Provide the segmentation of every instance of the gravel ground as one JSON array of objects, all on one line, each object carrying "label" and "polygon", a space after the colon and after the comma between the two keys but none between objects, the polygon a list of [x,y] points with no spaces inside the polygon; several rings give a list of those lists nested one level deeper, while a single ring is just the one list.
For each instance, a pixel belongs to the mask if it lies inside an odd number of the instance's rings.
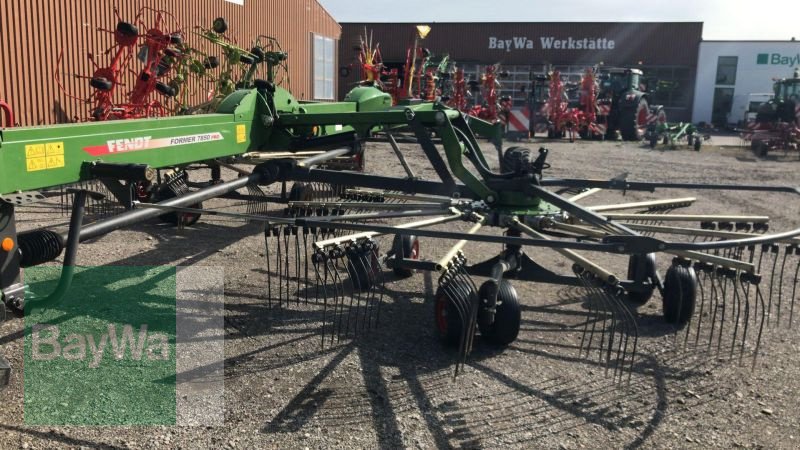
[{"label": "gravel ground", "polygon": [[[607,373],[595,354],[580,357],[579,344],[587,313],[587,298],[578,289],[531,283],[515,283],[523,305],[523,324],[518,340],[501,351],[477,339],[463,373],[453,380],[454,352],[440,345],[433,330],[431,300],[437,279],[420,273],[409,279],[395,279],[389,270],[379,327],[368,335],[322,347],[314,311],[302,305],[271,309],[264,298],[266,286],[263,237],[259,225],[206,216],[198,225],[181,230],[153,222],[108,235],[80,247],[79,262],[94,265],[194,265],[225,269],[225,425],[205,427],[30,427],[23,422],[22,319],[15,316],[0,325],[0,350],[15,368],[10,385],[0,393],[4,416],[0,428],[0,448],[561,448],[800,448],[800,413],[795,405],[800,392],[800,339],[786,327],[770,329],[755,371],[747,358],[742,366],[705,352],[676,350],[680,342],[661,321],[659,295],[639,310],[639,350],[629,381],[620,383]],[[686,150],[652,151],[629,143],[545,143],[551,150],[549,176],[611,178],[627,171],[631,180],[781,184],[798,185],[796,154],[759,160],[743,149],[707,147],[700,153]],[[670,191],[654,194],[629,193],[626,197],[604,192],[584,201],[588,204],[695,195],[700,199],[691,211],[708,213],[729,212],[770,215],[775,231],[798,226],[799,201],[789,195]],[[399,167],[386,145],[370,145],[368,163],[372,170],[396,175]],[[19,215],[22,229],[67,221],[38,209],[27,208]],[[427,179],[435,176],[417,147],[402,147],[417,175]],[[529,255],[544,265],[566,274],[570,266],[550,251],[530,250]],[[466,252],[473,262],[496,255],[498,245],[468,245]],[[422,239],[422,257],[433,259],[444,254],[443,243]],[[625,269],[625,259],[595,254],[599,262],[618,271]],[[218,199],[204,206],[232,211],[244,209]]]}]

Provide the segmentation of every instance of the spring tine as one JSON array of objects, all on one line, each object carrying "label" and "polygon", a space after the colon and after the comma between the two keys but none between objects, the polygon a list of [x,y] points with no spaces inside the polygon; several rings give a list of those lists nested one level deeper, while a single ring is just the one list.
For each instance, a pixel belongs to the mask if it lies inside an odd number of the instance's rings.
[{"label": "spring tine", "polygon": [[[695,336],[696,338],[694,346],[696,347],[702,327],[702,323],[705,306],[705,290],[704,286],[707,280],[707,275],[703,269],[703,265],[699,262],[695,264],[695,269],[698,279],[698,292],[700,299],[700,305],[695,326]],[[688,345],[691,327],[691,322],[686,328],[686,333],[684,343],[684,351]]]},{"label": "spring tine", "polygon": [[270,259],[270,249],[269,242],[272,235],[272,229],[268,222],[265,227],[264,234],[265,256],[266,261],[267,283],[267,298],[269,309],[272,305],[272,277]]},{"label": "spring tine", "polygon": [[[281,279],[281,283],[285,284],[282,288],[286,299],[287,307],[289,303],[291,281],[290,270],[289,245],[292,226],[284,226],[281,244],[283,248],[283,259],[280,263],[283,265],[284,275],[283,279]],[[283,303],[283,295],[280,300],[281,304]]]},{"label": "spring tine", "polygon": [[[627,342],[624,343],[625,339],[624,337],[627,333],[627,327],[619,304],[617,304],[616,297],[610,294],[609,287],[600,287],[600,292],[607,301],[608,304],[612,306],[613,316],[617,318],[616,322],[620,325],[620,334],[617,345],[616,354],[614,361],[614,369],[613,376],[615,380],[620,367],[620,362],[624,362],[623,343],[626,350],[627,348]],[[612,328],[611,335],[611,342],[613,343],[614,335],[616,330]],[[609,358],[610,356],[613,345],[609,344]],[[608,370],[608,365],[606,369]]]},{"label": "spring tine", "polygon": [[[318,299],[320,291],[322,292],[323,300],[323,312],[321,330],[321,345],[323,349],[325,345],[325,329],[327,321],[328,311],[328,291],[327,284],[329,277],[329,265],[327,259],[327,255],[321,251],[314,252],[314,268],[316,275],[316,285],[315,292]],[[320,265],[323,265],[323,274],[320,276]]]},{"label": "spring tine", "polygon": [[477,316],[479,304],[479,300],[477,294],[477,287],[464,268],[466,264],[466,260],[461,254],[460,256],[461,262],[459,266],[458,276],[463,280],[465,284],[469,286],[469,290],[468,295],[470,310],[468,326],[468,341],[467,354],[464,355],[464,362],[466,362],[466,356],[472,351],[477,323]]},{"label": "spring tine", "polygon": [[746,343],[750,320],[750,301],[751,297],[750,295],[751,281],[753,281],[753,277],[746,273],[740,274],[740,284],[742,285],[742,289],[745,305],[745,315],[743,329],[742,344],[739,357],[739,363],[741,366],[746,348]]},{"label": "spring tine", "polygon": [[[581,282],[587,291],[588,295],[588,299],[587,303],[588,309],[587,319],[584,323],[584,327],[582,335],[581,342],[579,348],[579,357],[582,357],[583,354],[584,344],[586,340],[586,336],[589,331],[589,324],[591,321],[592,325],[591,331],[589,334],[589,341],[586,348],[590,348],[591,346],[597,320],[596,322],[592,316],[592,309],[593,303],[589,291],[589,287],[586,282],[582,276],[578,276],[578,278]],[[587,357],[588,355],[588,349],[587,351]]]},{"label": "spring tine", "polygon": [[716,269],[713,269],[709,275],[713,307],[713,310],[711,320],[711,327],[709,335],[709,339],[707,348],[707,352],[710,352],[714,336],[714,333],[717,321],[717,314],[720,307],[720,296],[718,286],[718,273]]},{"label": "spring tine", "polygon": [[777,264],[779,257],[778,253],[779,247],[777,244],[769,245],[770,257],[772,261],[771,274],[770,278],[769,291],[768,303],[767,310],[767,325],[769,325],[771,320],[772,307],[774,280],[776,273]]},{"label": "spring tine", "polygon": [[[464,307],[465,305],[461,298],[462,293],[457,291],[454,287],[451,273],[446,273],[444,276],[445,278],[441,287],[447,296],[449,301],[453,303],[459,316],[460,323],[465,324],[467,323],[467,319],[466,312]],[[466,327],[463,327],[461,335],[459,338],[459,357],[456,362],[454,374],[454,379],[456,378],[459,372],[461,361],[460,355],[464,352],[466,341]]]},{"label": "spring tine", "polygon": [[718,339],[717,340],[717,357],[719,356],[723,338],[723,331],[725,324],[725,320],[727,309],[726,301],[727,297],[728,279],[725,275],[723,268],[719,268],[718,281],[720,283],[720,291],[721,315]]},{"label": "spring tine", "polygon": [[277,249],[275,265],[277,269],[277,280],[278,294],[277,296],[278,308],[283,308],[282,303],[284,287],[284,278],[288,276],[284,271],[285,267],[284,262],[284,252],[283,237],[286,231],[286,226],[279,226],[277,232],[275,245]]},{"label": "spring tine", "polygon": [[343,283],[341,279],[337,262],[339,258],[338,255],[339,248],[331,250],[327,263],[329,272],[331,276],[330,282],[333,287],[333,306],[331,326],[331,330],[330,345],[333,345],[337,337],[338,323],[341,315],[339,303],[343,303]]},{"label": "spring tine", "polygon": [[611,363],[611,356],[613,351],[615,335],[617,331],[617,315],[615,306],[611,300],[607,297],[603,288],[595,285],[595,289],[599,298],[601,298],[604,304],[609,311],[611,318],[611,327],[609,331],[608,346],[606,350],[605,371],[607,377]]},{"label": "spring tine", "polygon": [[777,324],[779,327],[781,320],[781,306],[783,298],[783,292],[784,278],[787,259],[792,248],[791,246],[784,247],[784,249],[780,272],[779,279],[778,293],[777,312]]},{"label": "spring tine", "polygon": [[[800,275],[800,258],[797,258],[797,265],[794,274],[792,291],[790,311],[789,322],[789,327],[791,327],[793,322],[793,315],[797,291],[798,279]],[[800,256],[800,247],[794,247],[795,255]]]},{"label": "spring tine", "polygon": [[[339,331],[340,340],[343,333],[346,339],[350,330],[350,316],[355,304],[356,308],[358,304],[356,297],[360,291],[359,286],[365,282],[359,275],[357,268],[359,264],[360,257],[357,250],[353,244],[344,249],[347,255],[343,260],[344,270],[343,274],[347,274],[351,289],[347,290],[349,293],[350,302],[348,307],[343,297],[342,307],[339,322],[340,326]],[[345,319],[345,309],[348,311]],[[341,326],[344,320],[344,327]],[[344,333],[341,332],[344,328]]]},{"label": "spring tine", "polygon": [[296,304],[300,305],[301,295],[301,266],[302,268],[301,260],[307,259],[305,253],[301,253],[300,238],[302,231],[299,227],[295,226],[293,229],[294,245],[295,243],[294,249],[296,257],[295,260],[296,292],[295,291],[296,300]]},{"label": "spring tine", "polygon": [[756,370],[755,369],[757,362],[758,355],[760,351],[762,336],[766,318],[765,309],[764,299],[759,284],[757,284],[755,291],[757,301],[761,303],[761,307],[762,313],[757,336],[756,343],[756,347],[754,353],[752,366],[752,370]]},{"label": "spring tine", "polygon": [[[341,342],[342,335],[341,333],[345,307],[346,280],[342,276],[347,274],[346,269],[341,266],[343,248],[336,248],[337,256],[333,260],[333,272],[334,278],[333,282],[336,287],[336,297],[334,309],[335,318],[334,325],[334,330],[336,342]],[[353,280],[350,276],[345,278],[351,284],[350,288],[353,289]]]},{"label": "spring tine", "polygon": [[[379,295],[375,301],[377,301],[377,308],[375,308],[375,324],[377,325],[380,320],[381,307],[383,303],[383,299],[385,292],[384,285],[385,287],[385,277],[383,272],[379,266],[377,270],[379,281],[376,287],[375,292],[380,291]],[[371,323],[372,321],[372,317],[370,314],[370,327],[372,327]],[[377,259],[372,261],[375,263],[378,263]],[[381,286],[379,290],[377,286]]]},{"label": "spring tine", "polygon": [[[622,312],[625,333],[622,360],[620,364],[620,382],[622,382],[625,368],[625,360],[629,357],[631,360],[630,366],[633,367],[633,362],[636,355],[636,341],[638,341],[638,330],[635,317],[629,306],[625,303],[622,296],[625,292],[616,287],[616,292],[612,292],[614,299],[620,307]],[[630,354],[629,352],[629,345],[632,337],[634,341]],[[629,380],[630,382],[630,373]]]},{"label": "spring tine", "polygon": [[[309,256],[308,241],[309,229],[303,225],[302,229],[303,243],[304,267],[304,280],[306,280],[306,283],[310,280],[309,275]],[[308,306],[309,294],[309,289],[306,284],[304,291],[304,304]]]},{"label": "spring tine", "polygon": [[[733,289],[734,311],[734,327],[733,336],[731,342],[731,347],[729,359],[733,360],[734,353],[736,346],[736,341],[738,334],[741,315],[742,310],[741,299],[739,293],[739,284],[737,281],[736,273],[734,273],[731,282]],[[745,343],[743,339],[742,343],[742,347],[744,347]]]}]

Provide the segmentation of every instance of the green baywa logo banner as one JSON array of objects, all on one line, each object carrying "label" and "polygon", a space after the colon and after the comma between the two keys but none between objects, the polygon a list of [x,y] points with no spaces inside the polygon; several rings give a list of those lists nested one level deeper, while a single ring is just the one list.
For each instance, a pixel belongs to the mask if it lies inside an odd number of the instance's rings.
[{"label": "green baywa logo banner", "polygon": [[24,419],[27,424],[46,425],[170,425],[176,423],[176,270],[172,267],[113,267],[79,268],[76,273],[73,287],[62,301],[54,305],[39,305],[35,299],[44,297],[55,288],[59,274],[58,267],[43,267],[26,270],[26,280],[30,282],[33,299],[25,304]]}]

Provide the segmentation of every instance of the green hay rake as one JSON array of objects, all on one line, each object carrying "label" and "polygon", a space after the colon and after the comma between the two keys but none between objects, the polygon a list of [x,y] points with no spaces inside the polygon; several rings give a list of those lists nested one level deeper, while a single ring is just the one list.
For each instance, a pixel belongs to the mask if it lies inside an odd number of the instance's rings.
[{"label": "green hay rake", "polygon": [[[373,87],[357,87],[340,103],[301,103],[271,81],[256,81],[254,89],[236,90],[220,102],[215,114],[3,130],[0,136],[0,274],[3,302],[18,309],[25,303],[21,269],[65,258],[59,288],[46,299],[27,299],[44,306],[57,302],[69,288],[80,242],[165,214],[214,214],[264,223],[267,302],[274,307],[319,307],[322,345],[350,340],[381,326],[387,294],[386,280],[428,270],[438,276],[432,315],[441,340],[458,348],[456,374],[466,360],[478,336],[492,345],[505,346],[516,340],[520,326],[520,300],[512,283],[538,282],[583,288],[590,300],[581,345],[587,357],[594,351],[619,380],[633,366],[639,332],[636,308],[659,291],[666,320],[689,341],[738,358],[759,353],[763,330],[772,323],[793,322],[800,261],[800,229],[768,234],[769,217],[735,214],[707,215],[671,212],[694,205],[695,197],[586,205],[599,191],[646,192],[675,189],[783,193],[791,202],[800,191],[793,187],[634,182],[623,178],[607,180],[553,178],[546,176],[548,151],[511,147],[500,153],[500,167],[491,167],[475,135],[493,136],[497,128],[434,102],[393,105],[390,96]],[[43,230],[16,233],[15,209],[43,199],[39,191],[49,187],[100,179],[120,202],[131,206],[130,211],[84,226],[84,202],[96,194],[75,190],[69,231]],[[405,177],[326,169],[325,164],[353,154],[364,140],[378,137],[388,138],[405,169],[409,169],[394,141],[395,133],[410,132],[438,179],[421,181],[408,170]],[[181,171],[194,164],[228,168],[232,162],[253,165],[233,181],[216,180],[190,192],[183,176],[166,181],[182,187],[154,205],[136,201],[134,187],[143,182],[158,182],[157,171]],[[205,211],[193,206],[212,198],[239,195],[255,204],[246,214]],[[556,253],[571,269],[546,268],[534,259],[545,249]],[[498,254],[482,260],[470,249],[475,245],[497,244]],[[263,196],[263,186],[285,185],[280,199]],[[606,267],[605,257],[617,255],[628,263],[616,268]],[[282,212],[269,214],[264,202],[285,203]],[[672,260],[666,272],[658,271],[656,256]],[[423,242],[434,258],[421,259]]]},{"label": "green hay rake", "polygon": [[677,149],[679,145],[685,145],[692,148],[696,151],[700,151],[703,141],[708,138],[701,135],[696,127],[691,123],[665,123],[652,124],[648,129],[646,137],[649,143],[651,149],[655,149],[659,143],[661,143],[671,149]]}]

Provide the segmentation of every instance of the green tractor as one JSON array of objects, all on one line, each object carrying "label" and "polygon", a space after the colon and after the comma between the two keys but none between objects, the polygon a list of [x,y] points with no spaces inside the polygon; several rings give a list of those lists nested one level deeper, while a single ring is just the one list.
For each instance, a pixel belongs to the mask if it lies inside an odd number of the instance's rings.
[{"label": "green tractor", "polygon": [[639,141],[643,139],[649,124],[667,123],[666,114],[662,105],[650,105],[650,93],[647,89],[646,85],[652,84],[645,80],[642,70],[631,68],[604,68],[599,71],[598,119],[601,123],[605,117],[606,139],[617,139],[617,131],[622,139],[628,141]]},{"label": "green tractor", "polygon": [[773,88],[775,94],[772,100],[764,103],[759,107],[756,117],[757,124],[776,124],[779,122],[800,124],[800,91],[800,68],[794,70],[793,77],[779,80],[774,83]]}]

